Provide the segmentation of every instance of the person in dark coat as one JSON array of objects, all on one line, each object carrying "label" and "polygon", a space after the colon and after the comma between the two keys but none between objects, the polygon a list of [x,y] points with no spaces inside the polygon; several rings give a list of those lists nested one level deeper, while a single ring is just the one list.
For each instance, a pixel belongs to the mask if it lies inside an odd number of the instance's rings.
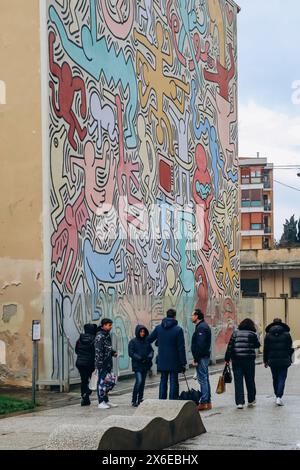
[{"label": "person in dark coat", "polygon": [[290,333],[290,328],[287,324],[283,323],[281,319],[274,319],[272,323],[266,327],[266,334],[264,342],[264,361],[265,367],[270,367],[272,372],[274,392],[276,399],[276,403],[279,407],[284,405],[282,400],[289,367],[292,365],[292,355],[294,351],[292,347],[293,342]]},{"label": "person in dark coat", "polygon": [[170,375],[170,383],[169,400],[177,400],[179,395],[179,389],[178,374],[181,372],[185,372],[185,367],[187,363],[186,358],[185,345],[183,329],[179,327],[176,318],[176,311],[170,308],[167,312],[167,317],[162,320],[161,324],[157,326],[147,339],[151,343],[155,341],[158,347],[157,366],[158,371],[161,372],[161,376],[159,392],[159,399],[167,399],[168,379]]},{"label": "person in dark coat", "polygon": [[191,350],[194,358],[194,366],[196,366],[197,375],[197,379],[199,383],[201,395],[201,399],[198,408],[199,411],[209,410],[212,408],[211,399],[211,391],[209,379],[209,372],[208,368],[211,354],[211,329],[204,319],[204,315],[200,309],[196,309],[192,315],[192,321],[195,325],[195,331],[192,338]]},{"label": "person in dark coat", "polygon": [[248,396],[248,406],[253,407],[256,403],[255,369],[256,350],[261,346],[256,331],[255,325],[252,320],[247,318],[240,323],[237,331],[234,331],[229,342],[225,356],[225,361],[228,365],[230,360],[232,360],[232,364],[234,376],[235,390],[235,399],[238,409],[243,409],[245,403],[244,388],[244,384],[243,380],[245,379]]},{"label": "person in dark coat", "polygon": [[94,370],[95,354],[95,345],[94,347],[97,325],[93,324],[85,324],[84,327],[84,333],[80,335],[79,339],[77,340],[75,348],[75,352],[77,355],[76,366],[79,371],[81,379],[81,406],[86,406],[90,405],[90,401],[89,397],[92,392],[88,387],[89,381]]},{"label": "person in dark coat", "polygon": [[112,342],[110,334],[113,325],[113,321],[108,318],[102,318],[100,328],[97,329],[97,334],[95,340],[95,368],[98,372],[98,381],[97,385],[98,405],[98,409],[107,409],[119,406],[109,402],[108,392],[112,389],[107,384],[107,375],[111,373],[113,365],[112,357],[117,357],[117,352],[112,347]]},{"label": "person in dark coat", "polygon": [[147,340],[149,333],[148,329],[142,325],[137,325],[135,331],[135,337],[129,343],[128,348],[128,352],[129,356],[132,360],[132,369],[135,373],[135,383],[133,391],[132,400],[132,406],[137,407],[143,400],[144,391],[145,383],[148,371],[151,369],[154,352],[152,347]]}]

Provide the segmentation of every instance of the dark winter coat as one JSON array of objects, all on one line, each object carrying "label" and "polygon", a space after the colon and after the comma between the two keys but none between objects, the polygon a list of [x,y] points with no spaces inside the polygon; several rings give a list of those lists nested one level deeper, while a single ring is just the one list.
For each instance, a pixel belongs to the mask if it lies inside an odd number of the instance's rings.
[{"label": "dark winter coat", "polygon": [[178,322],[172,318],[164,318],[159,326],[157,326],[147,339],[151,343],[157,340],[158,350],[158,355],[157,359],[158,371],[181,372],[187,363],[186,358],[184,335],[182,328],[178,326]]},{"label": "dark winter coat", "polygon": [[86,324],[84,328],[85,333],[80,335],[80,336],[76,343],[75,350],[76,355],[77,353],[76,367],[80,368],[85,367],[89,369],[93,369],[95,360],[95,345],[96,325]]},{"label": "dark winter coat", "polygon": [[[153,349],[151,345],[147,340],[149,333],[148,329],[142,325],[136,325],[135,335],[136,337],[129,342],[128,348],[128,352],[129,356],[132,360],[132,370],[135,372],[143,372],[147,371],[151,368],[152,364],[152,360],[154,353]],[[146,334],[143,339],[138,335],[142,329],[144,329]]]},{"label": "dark winter coat", "polygon": [[288,325],[284,323],[280,322],[274,322],[266,328],[266,334],[264,342],[264,363],[268,365],[273,368],[282,368],[291,366],[292,361],[291,357],[294,351],[292,347],[292,339],[290,333],[290,329]]},{"label": "dark winter coat", "polygon": [[195,362],[199,362],[203,358],[209,358],[211,353],[211,329],[207,323],[204,320],[197,324],[192,339],[191,349],[193,356]]},{"label": "dark winter coat", "polygon": [[113,363],[112,358],[116,351],[113,350],[110,332],[103,330],[101,327],[96,336],[95,341],[95,368],[99,370],[103,370],[109,372],[112,370]]},{"label": "dark winter coat", "polygon": [[256,356],[255,348],[256,349],[260,348],[260,343],[256,332],[248,330],[237,330],[233,332],[233,333],[229,342],[225,356],[225,361],[228,362],[231,360],[241,360],[239,359],[251,360],[251,359],[255,360]]}]

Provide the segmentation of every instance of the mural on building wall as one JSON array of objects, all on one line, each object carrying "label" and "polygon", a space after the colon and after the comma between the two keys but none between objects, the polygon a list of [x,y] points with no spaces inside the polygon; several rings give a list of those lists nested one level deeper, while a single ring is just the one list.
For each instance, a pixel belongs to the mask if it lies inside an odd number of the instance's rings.
[{"label": "mural on building wall", "polygon": [[73,362],[75,341],[85,322],[97,322],[104,316],[113,316],[120,355],[119,368],[123,371],[129,370],[127,344],[137,322],[142,322],[151,327],[160,321],[168,307],[176,307],[189,341],[193,330],[190,315],[195,306],[203,308],[217,333],[217,351],[222,351],[236,317],[235,307],[239,289],[237,179],[236,13],[230,3],[223,0],[48,0],[49,88],[49,133],[51,184],[51,203],[53,379],[58,377],[59,338],[63,329],[69,340],[71,374],[77,374]]}]

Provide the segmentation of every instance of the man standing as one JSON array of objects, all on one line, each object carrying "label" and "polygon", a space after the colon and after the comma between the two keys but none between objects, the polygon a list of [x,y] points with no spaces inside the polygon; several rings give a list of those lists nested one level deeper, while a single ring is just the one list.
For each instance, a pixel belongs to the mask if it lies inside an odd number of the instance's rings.
[{"label": "man standing", "polygon": [[197,378],[200,386],[201,398],[198,408],[199,411],[209,410],[212,409],[211,398],[211,391],[209,379],[209,373],[208,369],[211,351],[211,330],[208,324],[204,320],[204,315],[200,309],[196,309],[193,313],[191,318],[193,323],[196,325],[194,334],[193,335],[191,348],[194,360],[194,366],[196,366]]},{"label": "man standing", "polygon": [[177,400],[179,395],[179,389],[178,374],[181,372],[185,372],[185,367],[187,363],[186,356],[183,329],[179,327],[176,318],[176,311],[170,308],[167,312],[167,317],[162,320],[161,324],[157,326],[147,339],[151,343],[155,341],[158,347],[157,368],[161,375],[159,394],[159,399],[167,399],[168,382],[168,378],[170,374],[170,381],[169,400]]},{"label": "man standing", "polygon": [[96,336],[95,343],[95,367],[98,371],[98,381],[97,385],[98,403],[98,409],[108,409],[119,405],[112,404],[109,400],[108,393],[113,387],[115,383],[112,383],[112,376],[110,376],[113,364],[112,361],[112,357],[117,357],[117,352],[112,349],[112,343],[110,333],[113,322],[111,319],[105,318],[101,320],[101,325]]},{"label": "man standing", "polygon": [[97,325],[95,324],[84,324],[84,333],[80,335],[80,336],[76,343],[75,352],[77,355],[76,366],[79,371],[81,379],[81,406],[90,406],[90,396],[92,392],[88,387],[89,381],[94,370],[95,366],[95,345],[94,347]]},{"label": "man standing", "polygon": [[285,384],[287,376],[288,370],[292,363],[292,355],[294,351],[292,347],[292,339],[290,333],[290,329],[288,325],[284,323],[279,318],[275,318],[272,324],[268,325],[266,329],[266,334],[264,342],[264,363],[266,368],[270,366],[273,378],[273,384],[276,402],[277,406],[283,406],[282,398],[284,393]]}]

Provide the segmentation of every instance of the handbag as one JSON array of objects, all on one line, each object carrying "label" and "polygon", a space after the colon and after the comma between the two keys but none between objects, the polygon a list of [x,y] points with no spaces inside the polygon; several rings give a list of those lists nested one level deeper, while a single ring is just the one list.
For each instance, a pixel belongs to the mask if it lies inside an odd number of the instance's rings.
[{"label": "handbag", "polygon": [[226,386],[224,378],[224,377],[223,373],[219,378],[217,387],[216,392],[217,394],[221,394],[225,392],[226,390]]},{"label": "handbag", "polygon": [[232,383],[232,374],[231,369],[229,364],[226,364],[223,371],[224,380],[225,384],[229,384]]},{"label": "handbag", "polygon": [[96,368],[92,374],[92,375],[89,382],[88,388],[93,391],[97,390],[98,375],[98,371]]}]

